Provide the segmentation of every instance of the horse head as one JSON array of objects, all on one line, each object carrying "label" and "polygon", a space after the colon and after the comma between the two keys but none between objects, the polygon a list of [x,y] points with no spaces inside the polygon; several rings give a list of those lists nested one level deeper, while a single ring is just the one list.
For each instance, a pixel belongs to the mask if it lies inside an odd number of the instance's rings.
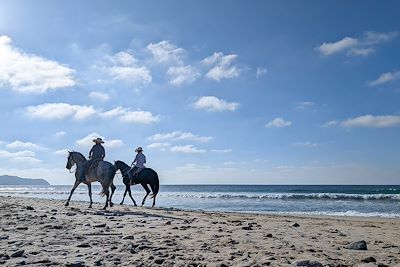
[{"label": "horse head", "polygon": [[73,152],[68,151],[68,155],[66,167],[69,171],[75,163],[73,159],[73,155],[72,154]]}]

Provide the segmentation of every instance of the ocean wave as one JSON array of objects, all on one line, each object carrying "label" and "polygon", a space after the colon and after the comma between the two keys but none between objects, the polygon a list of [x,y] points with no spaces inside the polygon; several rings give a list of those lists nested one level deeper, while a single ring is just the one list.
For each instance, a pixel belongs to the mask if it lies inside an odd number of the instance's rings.
[{"label": "ocean wave", "polygon": [[[362,212],[351,210],[347,211],[340,212],[326,211],[302,212],[301,211],[285,212],[263,212],[261,213],[267,214],[288,215],[313,216],[329,216],[350,217],[371,217],[392,218],[400,218],[400,213],[395,213],[373,212]],[[258,213],[260,212],[255,212]]]},{"label": "ocean wave", "polygon": [[163,193],[170,197],[183,198],[191,198],[234,199],[250,199],[293,200],[305,200],[309,199],[322,200],[372,200],[383,200],[400,201],[400,194],[354,194],[332,193],[269,193],[265,194],[247,193],[241,194],[243,193],[194,193],[172,192],[167,192]]}]

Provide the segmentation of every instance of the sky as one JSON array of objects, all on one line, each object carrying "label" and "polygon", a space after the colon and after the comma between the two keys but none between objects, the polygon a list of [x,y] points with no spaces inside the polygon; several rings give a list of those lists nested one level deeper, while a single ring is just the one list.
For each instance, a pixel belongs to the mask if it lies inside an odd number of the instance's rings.
[{"label": "sky", "polygon": [[44,178],[52,184],[72,184],[75,178],[65,167],[68,150],[80,151],[87,157],[93,138],[102,137],[105,141],[106,161],[122,160],[130,164],[135,156],[135,148],[142,145],[148,165],[159,173],[161,184],[400,184],[400,12],[400,2],[394,1],[356,1],[51,1],[0,1],[0,175],[5,174],[31,178]]}]

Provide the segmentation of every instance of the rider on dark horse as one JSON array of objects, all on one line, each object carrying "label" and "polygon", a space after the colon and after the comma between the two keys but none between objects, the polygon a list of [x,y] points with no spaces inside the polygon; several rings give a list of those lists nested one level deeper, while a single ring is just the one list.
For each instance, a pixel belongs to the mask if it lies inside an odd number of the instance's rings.
[{"label": "rider on dark horse", "polygon": [[137,180],[137,177],[140,172],[141,171],[146,168],[144,165],[145,162],[146,164],[146,158],[144,154],[142,153],[143,151],[142,147],[138,147],[135,151],[137,154],[134,160],[131,165],[131,168],[128,173],[129,178],[131,182],[131,184],[135,184],[140,182],[134,180]]},{"label": "rider on dark horse", "polygon": [[85,176],[87,172],[89,167],[93,164],[97,163],[105,158],[105,150],[103,146],[101,144],[105,143],[104,142],[101,138],[92,139],[95,144],[92,148],[89,153],[89,160],[83,164],[82,164],[78,170],[80,175],[81,182],[85,182]]}]

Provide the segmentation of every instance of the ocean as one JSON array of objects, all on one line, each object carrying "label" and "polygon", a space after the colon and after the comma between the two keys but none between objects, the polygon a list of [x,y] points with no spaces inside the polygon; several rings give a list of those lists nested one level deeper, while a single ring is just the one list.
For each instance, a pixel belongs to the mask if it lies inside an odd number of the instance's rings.
[{"label": "ocean", "polygon": [[[352,216],[371,217],[400,218],[400,185],[161,185],[156,204],[159,207],[193,210],[239,212],[278,214],[316,215]],[[73,185],[50,185],[48,186],[0,186],[0,196],[11,196],[66,200]],[[81,184],[76,190],[70,202],[73,207],[73,201],[89,201],[86,185]],[[132,186],[133,198],[140,204],[145,192],[141,185]],[[122,195],[124,191],[124,185],[118,185],[112,201],[118,205],[122,199]],[[99,184],[93,184],[93,201],[102,203],[105,201],[97,193],[102,190]],[[125,205],[133,205],[128,195],[125,199]],[[149,197],[145,205],[151,205],[152,201]]]}]

